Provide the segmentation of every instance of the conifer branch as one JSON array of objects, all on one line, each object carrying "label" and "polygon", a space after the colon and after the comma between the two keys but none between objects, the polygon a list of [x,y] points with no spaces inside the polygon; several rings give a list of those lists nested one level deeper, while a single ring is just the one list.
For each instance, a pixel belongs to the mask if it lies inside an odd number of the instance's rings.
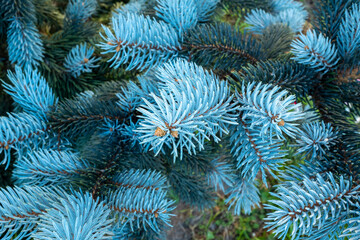
[{"label": "conifer branch", "polygon": [[242,34],[238,32],[229,25],[223,24],[217,24],[213,25],[208,24],[204,25],[200,25],[194,29],[189,31],[184,37],[184,51],[189,55],[191,60],[206,67],[212,67],[222,69],[227,69],[228,71],[240,68],[236,63],[240,64],[249,62],[254,64],[263,58],[262,57],[258,43],[252,37],[246,33]]},{"label": "conifer branch", "polygon": [[[274,221],[267,224],[270,230],[275,229],[275,234],[280,237],[284,238],[289,230],[291,224],[295,230],[291,234],[293,240],[304,234],[311,233],[313,229],[317,224],[320,226],[326,223],[326,221],[332,220],[339,217],[347,208],[348,204],[351,204],[352,200],[359,195],[359,186],[352,185],[348,180],[346,180],[341,176],[338,184],[335,180],[333,175],[330,173],[326,176],[330,179],[327,182],[322,176],[318,175],[316,179],[312,180],[305,178],[302,187],[296,183],[292,183],[290,188],[279,187],[277,193],[272,194],[280,200],[273,200],[269,201],[274,205],[266,205],[268,209],[275,210],[267,218],[268,221]],[[301,224],[304,222],[312,223],[310,224]],[[296,196],[302,196],[301,198],[297,198]]]},{"label": "conifer branch", "polygon": [[[147,17],[130,13],[125,14],[118,14],[112,18],[112,27],[115,34],[107,27],[103,26],[106,36],[100,34],[104,41],[99,46],[104,50],[104,54],[110,53],[114,54],[108,62],[112,62],[111,67],[117,68],[122,64],[129,62],[126,70],[138,69],[143,70],[165,62],[165,61],[173,59],[178,55],[178,50],[180,47],[179,38],[174,29],[162,22],[158,22]],[[132,28],[133,34],[126,34],[129,26]],[[131,53],[131,58],[128,52]]]},{"label": "conifer branch", "polygon": [[8,117],[0,117],[0,153],[4,152],[4,159],[0,164],[6,164],[6,169],[10,163],[10,150],[15,149],[21,152],[22,148],[28,147],[31,142],[35,143],[39,141],[39,139],[44,139],[44,135],[50,128],[45,122],[41,120],[34,116],[24,113],[17,114],[8,114]]}]

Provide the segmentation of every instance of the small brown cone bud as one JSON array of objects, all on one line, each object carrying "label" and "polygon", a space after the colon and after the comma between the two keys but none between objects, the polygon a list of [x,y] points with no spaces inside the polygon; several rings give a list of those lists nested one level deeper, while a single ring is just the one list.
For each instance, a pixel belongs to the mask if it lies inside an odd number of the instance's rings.
[{"label": "small brown cone bud", "polygon": [[166,132],[162,129],[160,127],[156,127],[158,128],[156,129],[154,135],[160,137],[167,135],[166,134]]},{"label": "small brown cone bud", "polygon": [[116,49],[117,52],[121,51],[120,50],[120,46],[117,46]]},{"label": "small brown cone bud", "polygon": [[178,138],[178,131],[171,131],[171,135],[176,138]]},{"label": "small brown cone bud", "polygon": [[305,50],[309,50],[309,46],[305,46],[304,48]]},{"label": "small brown cone bud", "polygon": [[158,215],[160,214],[156,213],[154,214],[156,219],[157,217],[158,219]]},{"label": "small brown cone bud", "polygon": [[83,59],[84,63],[88,63],[89,59],[85,58],[84,57],[84,61]]},{"label": "small brown cone bud", "polygon": [[5,148],[5,150],[8,150],[9,149],[9,145],[6,145]]},{"label": "small brown cone bud", "polygon": [[285,122],[282,118],[281,121],[277,123],[279,127],[280,125],[281,127],[285,125]]}]

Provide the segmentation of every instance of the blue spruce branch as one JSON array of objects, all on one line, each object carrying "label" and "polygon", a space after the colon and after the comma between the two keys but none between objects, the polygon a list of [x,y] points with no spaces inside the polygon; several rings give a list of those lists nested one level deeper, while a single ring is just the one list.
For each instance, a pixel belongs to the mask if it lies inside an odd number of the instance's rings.
[{"label": "blue spruce branch", "polygon": [[98,240],[113,239],[112,225],[113,219],[109,218],[111,211],[101,202],[97,199],[95,201],[89,193],[76,192],[72,194],[66,195],[60,199],[58,204],[54,207],[40,215],[37,227],[37,231],[33,232],[31,236],[35,239],[40,239],[42,240],[49,239],[53,240],[58,239],[62,239],[66,240],[75,239]]},{"label": "blue spruce branch", "polygon": [[179,35],[181,35],[191,28],[195,27],[198,21],[198,11],[196,1],[192,0],[158,0],[158,6],[154,7],[157,12],[157,16],[172,26],[178,31]]},{"label": "blue spruce branch", "polygon": [[220,0],[197,0],[199,1],[195,1],[197,9],[198,19],[199,22],[205,22],[209,21],[211,16],[214,12],[216,8],[220,2]]},{"label": "blue spruce branch", "polygon": [[166,188],[166,179],[160,172],[153,170],[139,170],[131,169],[122,172],[113,177],[112,183],[118,187],[126,188],[147,189],[153,189],[157,190]]},{"label": "blue spruce branch", "polygon": [[337,38],[337,45],[339,50],[339,54],[342,58],[346,64],[350,64],[353,66],[359,66],[359,60],[356,55],[359,54],[360,48],[359,46],[360,42],[360,26],[359,28],[360,22],[359,18],[360,16],[360,4],[353,4],[349,10],[348,8],[345,12],[340,25]]},{"label": "blue spruce branch", "polygon": [[[181,48],[178,35],[172,27],[161,21],[157,21],[148,17],[131,13],[127,13],[126,15],[120,14],[112,18],[112,30],[105,26],[103,26],[106,35],[100,34],[104,41],[98,46],[103,50],[103,54],[112,54],[112,57],[107,61],[112,62],[111,67],[119,68],[121,64],[128,63],[127,70],[137,69],[142,70],[155,66],[175,58]],[[128,32],[132,32],[132,34],[128,34]]]},{"label": "blue spruce branch", "polygon": [[322,158],[322,156],[326,155],[326,151],[328,151],[330,146],[335,144],[337,136],[337,131],[333,129],[330,123],[326,124],[323,121],[321,122],[305,123],[302,127],[302,129],[299,134],[297,141],[297,145],[299,148],[296,154],[305,153],[312,161],[316,158]]},{"label": "blue spruce branch", "polygon": [[284,239],[292,226],[291,239],[297,239],[302,235],[310,235],[316,228],[321,228],[330,221],[337,219],[347,210],[354,200],[358,201],[359,191],[359,185],[352,185],[350,181],[346,180],[341,176],[338,183],[330,172],[327,176],[329,180],[327,181],[318,174],[316,179],[312,180],[307,178],[304,179],[301,185],[294,183],[287,187],[282,186],[278,187],[277,192],[271,194],[278,199],[270,201],[266,208],[274,211],[267,216],[267,227],[271,230],[279,237]]},{"label": "blue spruce branch", "polygon": [[277,139],[273,139],[271,144],[269,144],[270,140],[269,138],[264,138],[261,134],[261,129],[258,127],[250,127],[250,123],[240,119],[240,124],[236,127],[234,129],[231,136],[231,142],[232,146],[231,151],[236,160],[236,165],[239,170],[240,168],[241,177],[250,181],[254,181],[260,171],[261,172],[263,181],[267,186],[266,175],[266,171],[276,178],[276,176],[273,171],[278,171],[287,160],[284,158],[286,154],[280,149],[282,142]]},{"label": "blue spruce branch", "polygon": [[18,154],[21,155],[22,149],[28,147],[32,144],[36,145],[39,141],[43,141],[45,138],[45,132],[49,129],[45,122],[34,116],[24,113],[20,113],[18,114],[8,114],[8,117],[0,117],[0,153],[4,153],[4,158],[0,164],[5,164],[6,169],[9,165],[11,156],[10,152],[12,149],[17,150]]},{"label": "blue spruce branch", "polygon": [[45,186],[50,184],[54,186],[56,185],[63,186],[73,184],[71,185],[76,185],[76,177],[78,177],[82,174],[89,172],[90,166],[88,162],[79,158],[78,155],[68,151],[62,151],[47,149],[40,149],[37,151],[33,151],[29,153],[16,162],[15,165],[13,177],[18,185],[26,185]]},{"label": "blue spruce branch", "polygon": [[10,24],[8,28],[7,35],[8,51],[10,60],[13,64],[17,64],[21,66],[37,66],[42,61],[44,52],[43,45],[40,35],[34,23],[32,22],[24,22],[20,19],[15,17],[11,19]]},{"label": "blue spruce branch", "polygon": [[66,8],[64,22],[67,27],[71,27],[78,26],[84,23],[95,13],[97,6],[97,0],[70,0]]},{"label": "blue spruce branch", "polygon": [[122,221],[118,224],[124,225],[129,224],[133,230],[134,225],[145,229],[149,227],[155,231],[159,231],[159,224],[165,224],[170,226],[170,218],[173,214],[169,213],[175,208],[173,206],[174,202],[166,198],[166,191],[153,189],[139,188],[141,189],[120,187],[117,191],[110,192],[107,200],[107,204],[111,210],[113,210],[115,215]]},{"label": "blue spruce branch", "polygon": [[295,56],[293,59],[298,62],[302,64],[308,65],[309,67],[313,68],[317,71],[322,71],[326,72],[330,69],[335,67],[339,60],[337,55],[338,51],[335,46],[331,42],[329,38],[325,37],[321,34],[319,34],[312,30],[308,30],[306,35],[300,34],[299,39],[294,40],[292,44],[292,51]]},{"label": "blue spruce branch", "polygon": [[245,214],[250,214],[252,209],[257,206],[259,206],[260,200],[260,194],[259,190],[253,181],[239,178],[236,181],[234,185],[228,189],[226,193],[229,194],[225,201],[229,205],[229,209],[233,208],[234,215],[240,215],[243,209]]},{"label": "blue spruce branch", "polygon": [[75,77],[79,77],[83,72],[92,72],[93,67],[94,68],[99,67],[99,65],[95,65],[95,63],[101,58],[98,58],[92,57],[95,49],[92,47],[88,48],[86,43],[78,45],[71,50],[65,59],[64,67]]},{"label": "blue spruce branch", "polygon": [[52,107],[57,104],[58,99],[55,96],[52,90],[44,78],[40,74],[37,70],[33,70],[29,65],[24,71],[17,65],[15,68],[15,73],[8,71],[8,77],[11,83],[11,84],[3,82],[3,86],[5,90],[21,108],[25,112],[34,115],[39,115],[42,119],[46,120],[46,114],[50,109]]},{"label": "blue spruce branch", "polygon": [[271,140],[274,133],[279,139],[284,138],[284,133],[294,139],[299,130],[297,121],[302,120],[304,114],[299,110],[300,104],[297,104],[293,95],[288,95],[288,91],[282,90],[277,86],[273,86],[269,84],[266,84],[251,82],[246,85],[243,82],[241,93],[237,95],[237,99],[242,105],[240,108],[243,120],[251,120],[250,124],[250,128],[256,126],[260,126],[260,136],[270,136]]},{"label": "blue spruce branch", "polygon": [[26,186],[22,188],[18,187],[11,188],[11,187],[0,189],[0,199],[1,203],[0,208],[0,235],[5,239],[9,239],[20,240],[30,236],[34,231],[40,215],[45,213],[50,209],[57,205],[58,199],[65,194],[59,189],[42,188]]},{"label": "blue spruce branch", "polygon": [[348,224],[348,227],[343,230],[343,235],[342,233],[341,237],[348,237],[349,239],[350,240],[355,240],[359,238],[360,236],[360,205],[358,201],[354,206],[354,210],[351,210],[351,212],[352,216],[348,219],[345,220],[345,223]]},{"label": "blue spruce branch", "polygon": [[164,145],[171,149],[174,160],[178,157],[181,159],[185,150],[190,153],[196,153],[196,145],[203,149],[204,142],[212,137],[216,142],[220,140],[217,134],[228,134],[228,126],[236,124],[234,112],[237,107],[231,102],[233,98],[227,82],[221,81],[213,74],[194,64],[182,60],[172,62],[163,66],[160,70],[159,78],[163,85],[163,89],[160,90],[160,96],[156,96],[153,92],[151,95],[155,104],[143,99],[145,104],[138,108],[138,111],[142,113],[138,132],[141,133],[142,144],[151,145],[151,149],[157,154],[164,149]]}]

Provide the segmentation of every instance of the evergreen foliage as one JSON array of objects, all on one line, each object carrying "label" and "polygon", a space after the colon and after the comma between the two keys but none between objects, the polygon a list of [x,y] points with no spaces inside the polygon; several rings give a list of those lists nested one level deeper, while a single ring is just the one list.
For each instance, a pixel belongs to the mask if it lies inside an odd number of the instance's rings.
[{"label": "evergreen foliage", "polygon": [[[223,0],[140,0],[113,6],[114,1],[81,0],[59,1],[55,4],[50,0],[0,0],[0,64],[1,90],[12,98],[12,111],[0,117],[0,164],[12,173],[11,184],[0,189],[0,239],[77,239],[81,240],[110,239],[164,239],[179,200],[200,210],[213,207],[219,195],[223,195],[228,208],[236,215],[251,214],[253,208],[265,206],[267,214],[265,227],[279,239],[359,239],[360,227],[360,167],[360,125],[359,24],[360,8],[357,0],[318,0],[312,29],[303,29],[309,15],[301,2],[292,0]],[[245,21],[246,29],[219,22],[218,9],[229,8]],[[272,197],[266,205],[262,203],[259,188],[268,188]]]},{"label": "evergreen foliage", "polygon": [[360,4],[355,4],[351,6],[351,10],[347,9],[340,25],[337,40],[338,45],[339,49],[339,53],[344,60],[345,64],[358,65],[358,60],[357,56],[359,51],[359,44],[360,40],[359,31],[359,18]]},{"label": "evergreen foliage", "polygon": [[[140,16],[133,13],[127,13],[126,15],[121,14],[117,15],[112,18],[112,27],[115,34],[107,27],[103,26],[106,36],[101,35],[104,41],[99,46],[104,50],[103,54],[111,53],[113,56],[108,61],[113,63],[109,66],[117,68],[124,63],[128,63],[127,70],[136,69],[143,70],[162,63],[168,60],[173,59],[177,56],[180,47],[178,34],[176,32],[172,27],[163,22],[159,22],[149,17]],[[128,34],[129,28],[131,26],[133,34]]]},{"label": "evergreen foliage", "polygon": [[80,44],[73,48],[65,59],[65,63],[64,65],[67,69],[74,77],[78,77],[83,72],[91,72],[93,67],[94,68],[98,67],[98,65],[94,65],[95,62],[99,60],[99,58],[92,58],[92,56],[94,52],[94,48],[92,47],[91,46],[88,50],[86,43],[84,44]]},{"label": "evergreen foliage", "polygon": [[245,33],[241,33],[228,24],[214,24],[200,25],[184,36],[184,54],[189,55],[189,59],[203,66],[218,69],[233,69],[238,70],[241,66],[241,64],[248,63],[253,63],[253,64],[262,59],[262,54],[260,50],[260,46],[250,34]]},{"label": "evergreen foliage", "polygon": [[242,15],[244,15],[248,14],[251,10],[256,9],[262,9],[267,11],[271,11],[272,10],[271,1],[269,0],[222,0],[221,3],[231,11],[234,12],[238,12]]},{"label": "evergreen foliage", "polygon": [[37,70],[33,70],[31,67],[27,67],[23,72],[19,66],[15,66],[15,74],[8,70],[8,77],[12,85],[8,84],[4,82],[3,85],[5,92],[9,94],[20,108],[25,112],[31,114],[40,116],[44,119],[46,119],[46,113],[51,107],[57,103],[57,100],[53,93],[51,88],[48,85],[46,81],[40,74]]},{"label": "evergreen foliage", "polygon": [[95,0],[89,0],[85,1],[81,0],[70,0],[66,8],[65,17],[65,24],[68,25],[78,25],[83,23],[94,13],[96,9],[97,1]]},{"label": "evergreen foliage", "polygon": [[291,0],[287,1],[281,0],[273,0],[269,2],[272,12],[268,12],[260,8],[256,8],[251,11],[251,13],[246,16],[246,22],[252,27],[248,28],[255,33],[260,34],[269,26],[276,24],[283,24],[288,26],[294,32],[301,32],[306,20],[307,14],[302,4],[298,2]]},{"label": "evergreen foliage", "polygon": [[333,127],[329,124],[331,123],[326,124],[322,121],[320,124],[319,122],[305,123],[302,127],[302,129],[300,137],[297,141],[298,145],[301,146],[298,150],[299,154],[304,152],[307,156],[309,154],[311,155],[310,159],[319,158],[323,157],[330,146],[329,145],[335,143],[334,139],[338,138],[336,137],[337,133],[333,131]]},{"label": "evergreen foliage", "polygon": [[349,9],[353,4],[357,2],[357,0],[320,0],[316,2],[316,10],[314,14],[314,25],[315,29],[324,34],[324,35],[332,40],[336,39],[339,29],[340,25],[344,18],[343,17],[347,9]]},{"label": "evergreen foliage", "polygon": [[24,23],[20,20],[18,18],[14,18],[11,22],[8,28],[7,38],[8,44],[9,59],[13,64],[17,64],[22,66],[33,65],[37,65],[39,61],[41,61],[43,57],[43,48],[39,33],[35,26],[32,22]]},{"label": "evergreen foliage", "polygon": [[264,52],[266,58],[268,59],[275,58],[279,57],[279,55],[290,50],[291,46],[290,46],[294,37],[294,35],[290,27],[285,24],[278,23],[280,24],[272,24],[265,28],[259,38],[259,43],[260,41],[261,48]]},{"label": "evergreen foliage", "polygon": [[294,55],[295,55],[294,59],[298,62],[303,64],[307,64],[318,71],[323,71],[333,67],[337,64],[338,60],[337,55],[337,50],[333,44],[332,46],[330,39],[326,38],[322,35],[318,35],[316,32],[309,30],[306,35],[300,35],[299,39],[293,42],[292,46]]},{"label": "evergreen foliage", "polygon": [[245,66],[238,72],[233,73],[229,78],[230,81],[234,82],[234,84],[243,82],[248,83],[255,81],[256,82],[262,82],[279,86],[295,94],[299,97],[304,97],[311,92],[310,91],[316,82],[316,72],[309,68],[292,60],[288,59],[282,60],[272,60],[262,61],[255,65],[251,65]]},{"label": "evergreen foliage", "polygon": [[194,0],[161,0],[158,5],[155,9],[159,18],[163,20],[175,28],[179,33],[179,35],[194,27],[198,21],[198,12],[197,6]]}]

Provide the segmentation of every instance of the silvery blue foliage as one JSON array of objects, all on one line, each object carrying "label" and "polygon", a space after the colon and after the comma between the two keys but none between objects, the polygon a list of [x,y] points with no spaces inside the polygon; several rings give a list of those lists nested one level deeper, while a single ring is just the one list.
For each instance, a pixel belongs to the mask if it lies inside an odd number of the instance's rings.
[{"label": "silvery blue foliage", "polygon": [[250,25],[249,29],[253,32],[258,34],[262,34],[266,27],[276,24],[283,24],[288,26],[295,32],[299,32],[302,30],[305,20],[303,16],[296,14],[296,10],[292,9],[288,9],[281,12],[276,15],[271,14],[266,12],[263,10],[254,9],[250,14],[246,16],[246,22]]},{"label": "silvery blue foliage", "polygon": [[153,80],[154,76],[141,75],[137,77],[139,84],[137,84],[130,80],[126,87],[122,87],[122,92],[115,94],[119,99],[117,105],[124,111],[129,113],[134,112],[135,109],[145,102],[143,99],[147,99],[148,101],[152,101],[152,98],[150,97],[150,93],[159,94],[158,84],[156,80]]},{"label": "silvery blue foliage", "polygon": [[220,1],[218,0],[158,0],[158,5],[155,9],[158,17],[168,23],[176,29],[178,30],[179,34],[187,33],[186,31],[196,26],[197,22],[204,22],[208,21],[213,12]]},{"label": "silvery blue foliage", "polygon": [[356,0],[320,0],[315,6],[314,17],[312,21],[314,29],[319,32],[321,32],[326,36],[331,39],[332,42],[336,42],[337,37],[339,32],[340,25],[343,20],[346,11],[350,10],[352,5],[359,2]]},{"label": "silvery blue foliage", "polygon": [[36,144],[39,139],[44,139],[44,136],[47,129],[46,122],[42,120],[36,116],[25,113],[11,114],[9,113],[7,117],[5,116],[0,117],[0,153],[4,153],[4,159],[0,163],[1,164],[5,164],[5,168],[9,167],[10,161],[10,151],[13,149],[21,152],[21,149],[28,146],[32,143]]},{"label": "silvery blue foliage", "polygon": [[251,13],[246,16],[246,23],[252,26],[248,28],[253,32],[257,34],[261,34],[265,28],[271,25],[276,23],[276,17],[275,17],[270,13],[263,11],[265,10],[259,9],[255,9],[251,11]]},{"label": "silvery blue foliage", "polygon": [[157,16],[161,19],[168,23],[176,29],[180,35],[184,33],[188,30],[192,28],[197,24],[198,20],[198,11],[197,6],[194,0],[158,0],[158,5],[155,9],[157,12]]},{"label": "silvery blue foliage", "polygon": [[41,215],[37,226],[37,231],[32,234],[33,239],[50,240],[62,239],[65,240],[101,240],[112,239],[113,235],[112,229],[112,221],[108,218],[110,214],[110,210],[97,199],[95,201],[89,193],[77,192],[77,193],[66,195],[60,199],[56,207],[46,211],[45,213]]},{"label": "silvery blue foliage", "polygon": [[9,187],[0,189],[0,200],[1,198],[0,213],[1,217],[0,222],[0,234],[3,239],[8,239],[21,240],[30,236],[36,226],[39,215],[54,207],[58,202],[59,197],[65,195],[59,190],[53,190],[49,188],[45,188],[25,186],[26,187],[15,187],[13,188]]},{"label": "silvery blue foliage", "polygon": [[97,0],[70,0],[66,8],[65,15],[65,23],[70,26],[72,25],[76,25],[82,23],[83,23],[87,20],[95,13],[97,5]]},{"label": "silvery blue foliage", "polygon": [[[338,33],[337,41],[338,51],[339,55],[343,58],[346,63],[350,63],[351,59],[355,55],[359,54],[360,48],[360,4],[353,4],[350,9],[347,9],[340,25]],[[358,65],[358,61],[354,64]]]},{"label": "silvery blue foliage", "polygon": [[337,137],[337,131],[334,130],[330,123],[325,124],[322,120],[321,122],[317,122],[307,123],[303,124],[302,129],[299,133],[297,140],[297,145],[299,148],[297,151],[298,154],[303,153],[311,159],[313,160],[317,157],[321,159],[323,155],[325,155],[327,151],[331,145],[335,144],[335,140]]},{"label": "silvery blue foliage", "polygon": [[134,236],[132,231],[131,230],[129,226],[125,226],[119,227],[120,226],[115,226],[112,230],[114,235],[113,236],[113,240],[127,240],[132,237]]},{"label": "silvery blue foliage", "polygon": [[321,34],[317,34],[314,30],[308,30],[306,35],[300,34],[299,38],[294,40],[292,44],[292,53],[296,56],[292,58],[299,63],[308,65],[313,68],[317,71],[322,71],[326,72],[331,68],[335,67],[339,60],[337,55],[338,51],[335,45],[333,45],[329,39]]},{"label": "silvery blue foliage", "polygon": [[15,72],[8,71],[8,77],[11,83],[10,84],[3,82],[3,86],[5,90],[21,108],[25,112],[38,116],[45,120],[46,118],[46,114],[50,108],[56,104],[58,100],[44,78],[40,74],[36,69],[34,70],[29,66],[23,70],[18,66],[15,67]]},{"label": "silvery blue foliage", "polygon": [[[153,19],[132,13],[125,14],[119,14],[112,17],[112,30],[105,26],[103,26],[106,35],[100,34],[104,41],[99,45],[102,50],[103,48],[103,54],[112,54],[112,57],[108,60],[112,62],[111,67],[118,68],[121,64],[128,63],[127,70],[136,69],[143,70],[158,65],[176,57],[180,48],[179,37],[175,30],[170,26],[163,22],[159,22]],[[130,30],[133,34],[127,34]]]},{"label": "silvery blue foliage", "polygon": [[100,58],[98,58],[92,57],[95,49],[92,47],[87,47],[87,46],[86,42],[82,44],[78,45],[71,49],[71,50],[65,59],[64,66],[67,70],[69,72],[75,77],[77,77],[81,75],[81,73],[86,72],[92,72],[92,68],[96,68],[100,65],[95,65],[98,60],[100,60]]},{"label": "silvery blue foliage", "polygon": [[307,17],[307,13],[302,3],[293,1],[283,0],[272,0],[271,4],[275,12],[271,13],[267,12],[261,9],[255,9],[251,11],[251,13],[246,16],[246,22],[251,25],[249,29],[255,33],[260,34],[264,31],[266,27],[276,24],[283,24],[288,26],[296,33],[302,31],[305,21]]},{"label": "silvery blue foliage", "polygon": [[341,235],[344,230],[347,229],[346,218],[348,217],[348,213],[346,212],[342,213],[339,217],[332,220],[328,220],[327,223],[320,226],[319,225],[315,225],[311,233],[307,235],[302,236],[298,239],[302,240],[306,240],[310,238],[325,240],[344,239]]},{"label": "silvery blue foliage", "polygon": [[113,180],[114,184],[120,187],[127,188],[131,188],[135,186],[136,188],[155,189],[155,190],[164,189],[167,187],[166,178],[159,172],[155,170],[143,170],[129,169],[131,170],[127,170],[123,171],[115,176],[114,176]]},{"label": "silvery blue foliage", "polygon": [[173,214],[169,213],[176,207],[173,206],[174,202],[166,198],[166,191],[159,189],[140,186],[120,187],[117,190],[109,192],[108,198],[105,200],[110,208],[115,210],[115,216],[121,220],[124,219],[124,221],[118,221],[122,226],[129,224],[132,230],[133,230],[135,226],[146,229],[150,228],[154,231],[159,232],[159,224],[164,224],[170,226],[170,218]]},{"label": "silvery blue foliage", "polygon": [[[117,239],[164,239],[175,207],[174,194],[187,204],[203,209],[214,205],[218,189],[227,195],[225,202],[237,215],[250,213],[252,208],[260,205],[260,186],[270,187],[267,175],[279,182],[267,208],[273,211],[268,214],[266,226],[280,238],[303,239],[359,239],[359,203],[360,197],[358,151],[360,140],[352,114],[359,107],[356,82],[340,79],[341,67],[356,67],[358,63],[359,42],[358,29],[360,6],[355,0],[320,0],[319,22],[312,26],[320,32],[309,31],[306,37],[302,33],[293,43],[294,61],[290,61],[289,47],[295,33],[301,32],[307,15],[302,2],[291,0],[230,0],[235,9],[250,14],[245,18],[252,31],[243,34],[227,24],[206,24],[220,0],[131,0],[129,4],[114,11],[109,26],[102,26],[100,43],[92,47],[83,43],[96,40],[89,32],[97,31],[92,17],[99,3],[99,16],[110,10],[109,1],[85,0],[70,0],[64,13],[64,23],[47,29],[57,17],[37,0],[0,0],[0,38],[4,37],[3,29],[7,29],[9,61],[1,56],[1,66],[12,67],[10,63],[17,64],[3,84],[5,91],[15,100],[16,111],[0,118],[0,154],[6,157],[0,162],[8,168],[13,152],[17,155],[12,178],[17,186],[0,189],[0,237],[6,239]],[[61,95],[63,86],[72,88],[76,79],[90,89],[58,103],[54,93]],[[95,89],[86,84],[93,75],[113,80]],[[285,166],[286,161],[294,159],[292,149],[304,155],[304,164]],[[318,121],[319,117],[304,113],[306,106],[295,103],[299,101],[315,109],[330,124]],[[109,60],[105,62],[94,57],[95,47],[99,47]],[[125,84],[122,80],[124,70],[138,70],[124,76],[133,78]],[[35,22],[46,35],[43,46]],[[64,75],[64,83],[59,82],[57,75]]]},{"label": "silvery blue foliage", "polygon": [[286,10],[291,9],[292,9],[297,12],[295,13],[298,15],[303,15],[306,19],[307,15],[307,11],[305,9],[304,5],[300,2],[292,0],[271,0],[271,5],[274,11],[274,12],[279,13]]},{"label": "silvery blue foliage", "polygon": [[105,201],[108,207],[113,210],[112,216],[119,220],[114,226],[118,229],[124,229],[128,224],[133,231],[135,227],[146,229],[150,227],[153,231],[158,232],[161,224],[170,225],[169,221],[172,214],[170,213],[174,208],[174,201],[168,200],[166,197],[167,180],[161,173],[153,170],[144,170],[128,169],[114,176],[112,183],[117,189],[113,191],[109,191]]},{"label": "silvery blue foliage", "polygon": [[252,208],[259,206],[260,198],[260,193],[254,181],[239,178],[234,184],[234,185],[227,189],[227,194],[230,194],[225,201],[229,205],[229,209],[233,208],[234,215],[240,215],[243,210],[245,214],[250,214],[252,209]]},{"label": "silvery blue foliage", "polygon": [[141,13],[141,11],[143,11],[146,6],[146,1],[148,0],[130,0],[129,3],[125,4],[125,5],[120,7],[120,8],[115,9],[114,12],[116,14],[120,14],[128,12],[135,13]]},{"label": "silvery blue foliage", "polygon": [[204,22],[208,21],[212,14],[215,9],[220,2],[220,0],[196,0],[195,2],[197,7],[198,21],[200,22]]},{"label": "silvery blue foliage", "polygon": [[68,151],[63,151],[47,149],[39,149],[39,150],[30,152],[14,164],[15,166],[13,176],[16,180],[16,183],[20,185],[28,185],[45,186],[50,184],[57,185],[74,184],[72,177],[80,174],[90,167],[89,163],[85,160],[79,159],[78,155]]},{"label": "silvery blue foliage", "polygon": [[297,121],[301,120],[304,115],[300,110],[301,105],[295,102],[296,99],[294,95],[289,95],[287,90],[280,90],[280,87],[269,85],[271,84],[265,84],[252,82],[242,86],[242,91],[237,98],[242,105],[239,110],[242,112],[241,120],[251,120],[249,128],[256,126],[260,128],[259,134],[264,137],[269,135],[271,140],[274,133],[279,138],[284,138],[285,134],[290,137],[295,138],[299,130],[297,126],[298,125]]},{"label": "silvery blue foliage", "polygon": [[221,81],[211,72],[206,71],[201,67],[183,60],[179,60],[166,64],[160,68],[158,78],[163,86],[158,96],[151,92],[152,102],[143,99],[145,103],[137,110],[142,113],[140,124],[137,132],[141,133],[142,144],[150,145],[152,150],[157,154],[164,149],[164,145],[171,149],[174,160],[178,157],[182,158],[184,150],[195,154],[197,145],[201,151],[204,147],[204,142],[212,137],[215,142],[221,141],[217,134],[229,133],[228,128],[231,124],[236,124],[234,111],[238,108],[231,102],[234,97],[231,93],[227,82]]},{"label": "silvery blue foliage", "polygon": [[341,237],[348,237],[349,239],[350,240],[356,240],[360,238],[360,205],[358,201],[353,207],[356,209],[351,211],[352,217],[344,221],[348,224],[348,227],[344,229],[344,231]]},{"label": "silvery blue foliage", "polygon": [[225,187],[228,186],[232,186],[234,182],[235,174],[234,175],[232,166],[225,161],[221,161],[221,159],[217,158],[216,158],[212,160],[210,165],[211,165],[212,170],[208,173],[207,180],[208,180],[208,184],[214,186],[214,187],[217,192],[218,187],[221,191],[225,192]]},{"label": "silvery blue foliage", "polygon": [[153,11],[155,6],[157,5],[157,0],[130,0],[128,3],[115,9],[112,15],[117,14],[136,13],[140,15],[141,14],[152,14]]},{"label": "silvery blue foliage", "polygon": [[[292,8],[289,8],[289,9],[279,12],[276,18],[275,24],[276,23],[280,23],[289,26],[295,33],[300,32],[301,32],[305,24],[306,19],[304,15],[296,9]],[[306,10],[305,13],[307,13]]]},{"label": "silvery blue foliage", "polygon": [[334,223],[331,221],[340,219],[347,213],[349,206],[355,201],[359,201],[356,196],[359,192],[360,186],[352,185],[350,181],[341,176],[337,182],[332,174],[328,172],[327,177],[330,180],[325,180],[322,176],[318,174],[315,179],[305,178],[301,183],[291,182],[289,187],[285,187],[280,185],[277,189],[276,193],[271,193],[277,200],[270,200],[271,204],[267,204],[266,208],[273,211],[266,217],[268,230],[273,230],[276,235],[281,239],[285,239],[287,233],[291,231],[291,239],[297,239],[302,235],[309,235],[318,228],[328,227],[329,223]]},{"label": "silvery blue foliage", "polygon": [[40,40],[40,35],[34,23],[32,22],[25,22],[20,19],[15,17],[10,20],[10,25],[8,28],[7,34],[8,52],[10,61],[14,64],[17,64],[21,66],[34,66],[38,65],[43,58],[43,46],[41,38]]},{"label": "silvery blue foliage", "polygon": [[254,181],[258,174],[261,173],[263,182],[266,186],[266,173],[268,172],[276,178],[274,171],[277,172],[287,160],[285,158],[286,152],[280,149],[282,142],[277,139],[273,139],[271,145],[269,144],[270,140],[269,138],[264,138],[261,132],[261,127],[251,127],[251,122],[239,119],[240,124],[234,128],[231,137],[231,142],[232,146],[231,151],[236,160],[236,166],[240,171],[241,177],[250,181]]},{"label": "silvery blue foliage", "polygon": [[310,179],[316,177],[317,173],[324,177],[329,171],[329,169],[327,169],[317,162],[313,161],[314,162],[303,164],[299,164],[298,166],[294,165],[287,166],[285,170],[281,172],[280,177],[280,178],[284,180],[284,181],[279,184],[282,185],[291,185],[293,182],[300,183],[304,180],[305,176],[306,177]]}]

